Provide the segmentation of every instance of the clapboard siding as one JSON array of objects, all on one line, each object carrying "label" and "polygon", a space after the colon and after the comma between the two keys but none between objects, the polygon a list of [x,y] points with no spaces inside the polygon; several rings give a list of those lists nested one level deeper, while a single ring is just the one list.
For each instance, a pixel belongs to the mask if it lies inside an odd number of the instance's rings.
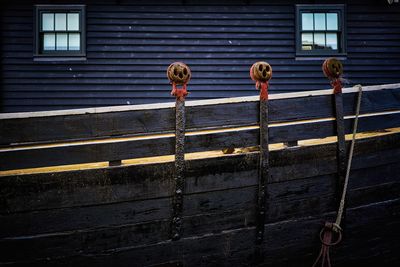
[{"label": "clapboard siding", "polygon": [[[315,3],[319,1],[183,1],[125,1],[105,0],[101,1],[81,0],[72,3],[87,3],[87,62],[34,62],[33,57],[33,1],[10,1],[2,6],[2,97],[1,112],[8,112],[59,109],[161,102],[171,101],[170,86],[165,76],[166,67],[173,61],[184,61],[192,67],[193,76],[190,86],[190,99],[201,99],[253,95],[258,93],[248,75],[249,66],[257,60],[267,60],[273,67],[274,75],[270,85],[270,92],[288,92],[330,88],[321,71],[322,60],[295,60],[295,4]],[[390,6],[384,1],[351,1],[347,6],[347,58],[345,62],[345,76],[349,85],[358,84],[368,85],[400,82],[400,7]],[[344,1],[331,1],[337,4]],[[53,1],[39,1],[44,3]]]}]

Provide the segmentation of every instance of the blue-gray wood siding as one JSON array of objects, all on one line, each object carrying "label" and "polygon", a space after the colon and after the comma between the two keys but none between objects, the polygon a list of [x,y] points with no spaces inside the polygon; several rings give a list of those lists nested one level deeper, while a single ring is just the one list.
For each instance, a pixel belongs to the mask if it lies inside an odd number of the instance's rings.
[{"label": "blue-gray wood siding", "polygon": [[[165,74],[167,66],[174,61],[183,61],[191,67],[193,75],[189,88],[190,92],[188,99],[201,99],[253,95],[258,93],[249,77],[249,68],[255,61],[266,60],[273,66],[273,78],[270,84],[270,93],[323,89],[330,87],[321,70],[322,60],[296,60],[295,49],[295,4],[314,3],[318,1],[163,1],[72,1],[87,4],[87,60],[83,62],[33,62],[34,19],[33,4],[43,4],[47,1],[26,1],[22,4],[16,0],[2,6],[1,32],[2,70],[2,112],[47,110],[174,101],[169,93],[171,89]],[[388,5],[386,0],[376,1],[350,1],[346,8],[347,46],[347,59],[343,61],[348,85],[360,84],[367,85],[400,82],[400,5]],[[344,1],[332,1],[329,3],[339,3]]]}]

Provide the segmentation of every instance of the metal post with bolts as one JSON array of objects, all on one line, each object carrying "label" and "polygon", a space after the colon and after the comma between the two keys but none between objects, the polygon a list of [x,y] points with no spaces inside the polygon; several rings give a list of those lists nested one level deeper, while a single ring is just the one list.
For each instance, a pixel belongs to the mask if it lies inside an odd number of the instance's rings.
[{"label": "metal post with bolts", "polygon": [[337,174],[338,178],[336,194],[335,198],[338,206],[340,205],[341,191],[343,187],[345,179],[346,171],[346,156],[345,133],[343,103],[342,91],[341,76],[343,73],[343,67],[342,63],[338,60],[334,58],[329,58],[324,61],[322,68],[325,75],[331,82],[331,84],[333,87],[334,107],[336,122],[337,146],[337,163],[338,169]]},{"label": "metal post with bolts", "polygon": [[[171,240],[179,240],[182,232],[182,224],[183,198],[185,179],[185,162],[184,158],[185,150],[185,98],[188,93],[186,88],[191,76],[190,68],[186,64],[179,62],[175,62],[168,67],[167,74],[173,88],[170,94],[176,97],[175,110],[176,125],[175,132],[176,141],[175,144],[175,171],[174,176],[175,188],[173,201],[173,205],[171,227]],[[183,86],[180,88],[176,87],[178,86]]]},{"label": "metal post with bolts", "polygon": [[268,136],[268,83],[272,76],[272,68],[267,62],[255,62],[250,69],[250,76],[252,80],[256,82],[256,87],[260,92],[259,110],[260,112],[260,138],[259,142],[260,146],[259,173],[258,181],[256,227],[256,261],[262,261],[262,251],[261,246],[264,239],[264,231],[266,211],[266,185],[269,178],[269,150],[268,143],[269,145]]},{"label": "metal post with bolts", "polygon": [[322,266],[331,266],[330,255],[330,248],[340,243],[342,239],[343,228],[340,223],[344,216],[345,208],[346,206],[345,201],[349,175],[354,145],[361,100],[361,95],[362,91],[360,89],[357,104],[356,116],[353,128],[353,139],[351,145],[348,166],[346,164],[345,130],[344,125],[343,103],[341,77],[343,73],[343,66],[341,62],[334,58],[327,58],[322,65],[322,69],[326,77],[330,80],[333,87],[334,101],[334,108],[336,119],[337,147],[337,171],[338,179],[336,193],[336,200],[338,207],[338,211],[336,220],[334,223],[327,221],[321,230],[319,235],[321,243],[321,249],[312,267],[316,267],[320,261]]}]

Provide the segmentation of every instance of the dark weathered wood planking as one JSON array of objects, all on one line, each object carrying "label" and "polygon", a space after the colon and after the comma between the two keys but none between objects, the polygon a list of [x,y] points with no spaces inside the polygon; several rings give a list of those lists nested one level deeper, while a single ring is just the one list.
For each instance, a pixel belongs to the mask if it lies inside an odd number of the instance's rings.
[{"label": "dark weathered wood planking", "polygon": [[[117,202],[104,205],[62,208],[66,203],[59,202],[59,206],[44,206],[44,210],[13,213],[10,208],[1,218],[1,228],[6,237],[0,238],[0,247],[9,252],[2,257],[3,261],[19,261],[21,257],[21,250],[13,250],[17,247],[26,248],[24,260],[32,260],[40,258],[54,258],[76,255],[95,254],[105,250],[123,251],[122,247],[131,248],[137,246],[144,248],[154,246],[168,238],[168,218],[170,206],[169,198],[154,199],[160,195],[152,195],[153,199],[132,201],[127,202],[128,198],[115,199],[111,194],[108,201]],[[211,162],[206,160],[189,161],[188,193],[185,197],[184,220],[184,236],[190,237],[203,235],[212,232],[252,226],[254,221],[256,183],[257,153],[221,158]],[[301,223],[303,216],[314,216],[334,210],[335,150],[335,144],[325,145],[272,152],[271,156],[272,168],[271,173],[275,180],[269,186],[269,192],[267,221],[273,225],[280,225],[280,220],[294,219]],[[399,183],[399,167],[398,161],[399,149],[398,135],[360,140],[357,147],[349,194],[349,208],[381,201],[389,201],[398,197]],[[66,173],[60,173],[59,179],[51,174],[40,174],[15,177],[5,177],[2,186],[7,185],[16,189],[22,188],[21,194],[31,195],[32,199],[18,204],[28,207],[35,196],[50,193],[57,197],[86,200],[81,196],[59,191],[59,188],[68,188],[70,192],[83,184],[86,176],[103,183],[111,183],[113,177],[119,178],[121,167],[108,170],[113,173],[108,179],[93,175],[97,170],[76,172],[79,181],[73,183]],[[140,180],[145,177],[154,176],[151,180],[160,178],[160,173],[154,172],[155,166],[131,166],[131,173],[139,173],[132,182],[140,188]],[[159,170],[171,179],[169,164],[161,164]],[[57,187],[45,185],[53,178],[59,181]],[[155,185],[141,190],[143,197],[150,197],[144,192],[153,190]],[[104,198],[98,198],[97,203],[104,202]],[[88,187],[97,185],[89,182]],[[37,203],[50,201],[42,199]],[[113,193],[114,187],[107,190]],[[34,183],[40,187],[35,190]],[[30,193],[22,189],[29,188]],[[207,255],[207,251],[199,253]],[[293,163],[288,167],[287,162]],[[122,182],[127,178],[121,177]]]},{"label": "dark weathered wood planking", "polygon": [[[248,69],[256,60],[268,60],[274,68],[274,76],[270,88],[271,92],[297,91],[330,88],[321,71],[322,60],[301,61],[295,59],[295,4],[311,3],[305,0],[279,2],[247,1],[201,1],[169,1],[135,2],[107,0],[101,1],[82,0],[75,2],[87,4],[87,62],[33,62],[33,1],[24,1],[25,4],[9,2],[2,18],[3,84],[4,112],[59,109],[158,102],[170,101],[170,87],[165,76],[165,69],[172,62],[178,60],[187,62],[193,70],[193,79],[189,88],[191,92],[190,98],[196,99],[258,94],[248,76]],[[347,58],[344,62],[346,76],[350,84],[377,84],[399,82],[400,72],[396,66],[400,65],[399,48],[399,10],[381,1],[362,1],[347,3]],[[54,3],[49,0],[40,3]],[[347,1],[334,1],[341,4]]]},{"label": "dark weathered wood planking", "polygon": [[[40,142],[46,142],[126,135],[145,134],[157,132],[173,131],[175,123],[174,110],[170,108],[156,108],[149,110],[141,110],[99,113],[42,117],[6,119],[0,119],[0,145],[5,145],[13,143]],[[187,129],[191,130],[214,127],[220,127],[246,125],[253,125],[258,123],[258,101],[249,102],[192,106],[187,106]],[[333,117],[332,98],[331,94],[316,96],[270,100],[270,123],[306,119]],[[363,93],[361,113],[379,112],[396,109],[400,106],[400,89],[395,89],[368,91]],[[355,93],[346,93],[344,97],[344,115],[354,115],[355,103]]]},{"label": "dark weathered wood planking", "polygon": [[[165,263],[179,262],[185,266],[219,266],[223,264],[229,264],[235,266],[252,263],[255,227],[248,227],[201,236],[184,238],[176,242],[165,241],[149,245],[130,246],[117,249],[107,249],[100,253],[93,253],[87,250],[80,254],[68,254],[53,258],[43,256],[43,251],[38,251],[39,256],[32,260],[30,252],[22,254],[17,242],[9,242],[9,246],[4,246],[5,251],[9,252],[7,262],[22,266],[21,256],[28,255],[24,264],[28,265],[34,263],[42,265],[59,266],[87,266],[93,264],[97,266],[107,266],[111,264],[121,266],[131,266],[133,262],[141,266],[152,266]],[[400,246],[393,237],[399,235],[399,198],[390,200],[359,207],[350,208],[348,212],[345,242],[334,253],[334,262],[342,262],[343,266],[350,261],[363,262],[367,259],[369,263],[379,260],[379,264],[399,262],[395,252]],[[266,239],[262,247],[265,258],[265,266],[291,265],[302,266],[309,266],[318,252],[320,244],[317,238],[323,220],[334,217],[334,213],[323,213],[315,216],[269,224],[265,224]],[[71,241],[81,248],[82,242],[75,242]],[[350,259],[348,255],[348,250],[352,251]],[[53,251],[57,253],[57,246]],[[376,224],[382,226],[377,228]]]},{"label": "dark weathered wood planking", "polygon": [[[25,260],[43,257],[52,257],[74,255],[84,253],[89,253],[126,246],[127,247],[156,243],[168,239],[169,225],[166,219],[149,222],[102,227],[97,227],[95,223],[92,228],[75,231],[68,231],[0,239],[0,245],[5,249],[9,249],[10,244],[17,246],[29,248],[29,252],[25,252]],[[299,219],[305,216],[316,216],[322,213],[334,210],[333,189],[329,186],[334,184],[334,174],[329,181],[323,176],[314,178],[302,185],[302,190],[296,188],[297,192],[290,190],[295,184],[281,183],[275,184],[273,188],[280,197],[269,198],[268,204],[270,209],[268,216],[270,222],[277,222],[281,220]],[[255,187],[247,195],[245,189],[237,192],[232,191],[238,204],[232,201],[230,205],[235,205],[236,209],[220,212],[208,213],[199,209],[192,209],[201,214],[184,217],[184,236],[192,236],[201,235],[211,232],[215,232],[254,225],[254,205]],[[381,201],[387,201],[397,197],[400,186],[399,182],[385,183],[375,180],[370,188],[375,188],[375,193],[367,188],[358,188],[350,191],[349,199],[350,203],[349,208]],[[220,209],[227,208],[227,205],[218,203],[218,199],[209,194],[203,197],[203,209],[205,201],[218,205]],[[7,260],[17,260],[21,250],[16,250],[7,254]],[[365,169],[360,173],[356,172],[352,179],[357,180],[363,178],[370,169]],[[225,202],[230,200],[233,196],[222,192],[219,197]],[[396,170],[390,167],[388,173],[384,172],[381,174],[388,176]],[[246,197],[247,201],[243,203],[236,196]],[[38,221],[30,220],[31,224],[41,225]],[[372,175],[379,176],[380,172],[379,168]],[[15,227],[22,229],[18,219]],[[54,244],[65,244],[61,247],[54,246]],[[246,209],[237,209],[245,204]],[[114,214],[106,212],[109,217]],[[393,176],[389,179],[399,179]]]},{"label": "dark weathered wood planking", "polygon": [[[14,150],[8,150],[0,151],[0,170],[18,169],[25,168],[83,163],[109,161],[151,156],[170,155],[174,154],[175,139],[172,135],[149,139],[129,140],[115,142],[79,144],[72,144],[64,146],[60,146],[36,148],[18,148]],[[234,130],[222,132],[191,135],[186,135],[186,153],[221,149],[229,147],[238,148],[258,145],[258,137],[259,133],[258,129],[247,129],[243,130],[238,129]],[[293,125],[280,125],[270,126],[269,131],[269,137],[270,143],[276,143],[297,140],[320,138],[328,136],[334,136],[334,121],[330,120],[326,121],[319,121],[311,123],[301,123]],[[400,127],[400,113],[394,113],[385,115],[360,117],[359,121],[358,132],[361,132],[396,127]],[[345,120],[345,129],[346,133],[352,132],[352,118]]]},{"label": "dark weathered wood planking", "polygon": [[[173,186],[171,178],[173,174],[173,162],[107,168],[69,171],[64,172],[32,174],[2,177],[0,180],[1,214],[59,208],[86,206],[119,202],[160,198],[172,196]],[[211,159],[187,160],[187,177],[185,187],[185,193],[190,194],[241,187],[256,186],[258,152],[246,154],[239,154]],[[333,174],[336,170],[335,157],[336,143],[331,144],[271,151],[271,163],[273,175],[270,180],[271,184],[309,177]],[[358,140],[356,145],[353,169],[379,166],[396,162],[399,154],[399,134],[394,134],[375,138]]]},{"label": "dark weathered wood planking", "polygon": [[[148,260],[156,264],[163,262],[163,242],[170,250],[175,244],[167,241],[169,229],[169,218],[171,187],[168,180],[172,179],[170,163],[113,168],[102,170],[75,171],[55,174],[39,174],[2,177],[2,203],[13,199],[18,201],[10,202],[1,209],[6,212],[0,220],[3,237],[0,241],[1,249],[8,252],[0,258],[2,262],[21,262],[21,247],[28,251],[23,258],[27,264],[33,261],[46,259],[55,265],[65,260],[77,259],[92,262],[111,253],[124,264],[119,252],[128,251],[127,257],[135,255],[136,248],[145,251],[150,250],[158,256]],[[245,236],[248,243],[236,243],[230,234],[211,248],[220,251],[228,238],[230,246],[243,245],[242,252],[251,254],[255,204],[257,153],[219,158],[211,161],[205,159],[188,162],[187,194],[185,198],[184,236],[199,248],[206,247],[197,251],[205,264],[228,257],[232,262],[249,260],[238,255],[210,253],[208,239],[224,230],[238,231],[237,228],[250,227]],[[304,223],[303,216],[316,216],[334,210],[333,195],[336,166],[335,161],[335,144],[324,145],[271,152],[272,178],[267,204],[270,211],[267,215],[268,226],[277,227],[278,235],[269,228],[266,245],[272,249],[275,255],[292,249],[275,244],[283,240],[274,238],[285,232],[281,227],[290,222]],[[398,134],[358,140],[349,194],[349,208],[376,202],[389,203],[398,196],[399,184],[398,155]],[[183,255],[174,249],[168,257],[179,261]],[[291,259],[271,255],[268,262]],[[96,196],[90,196],[90,190],[97,190],[102,187]],[[383,218],[382,213],[372,213],[377,218]],[[74,203],[76,198],[87,202]],[[383,244],[379,244],[376,249],[382,249]],[[145,193],[155,190],[153,195]],[[55,205],[47,206],[51,200]],[[144,262],[139,265],[151,264]]]}]

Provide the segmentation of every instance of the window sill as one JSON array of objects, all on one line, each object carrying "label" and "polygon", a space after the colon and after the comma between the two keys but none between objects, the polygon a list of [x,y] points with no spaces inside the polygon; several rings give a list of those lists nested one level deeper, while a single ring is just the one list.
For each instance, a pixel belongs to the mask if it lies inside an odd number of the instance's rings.
[{"label": "window sill", "polygon": [[84,56],[34,56],[33,59],[34,62],[66,62],[77,61],[82,62],[80,61],[85,61],[88,59]]},{"label": "window sill", "polygon": [[318,55],[301,55],[301,54],[295,56],[295,60],[301,61],[314,60],[325,60],[326,58],[333,57],[337,58],[339,60],[347,60],[347,54],[336,54]]}]

